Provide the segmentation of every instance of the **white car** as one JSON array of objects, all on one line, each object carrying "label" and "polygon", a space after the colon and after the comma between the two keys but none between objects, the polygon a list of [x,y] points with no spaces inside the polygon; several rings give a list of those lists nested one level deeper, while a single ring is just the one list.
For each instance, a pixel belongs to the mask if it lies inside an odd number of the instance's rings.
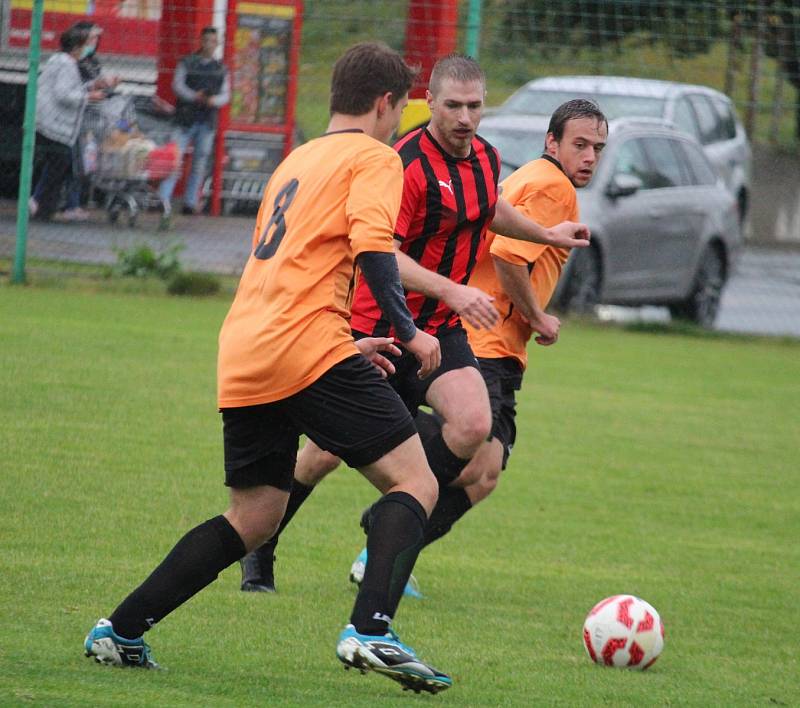
[{"label": "white car", "polygon": [[731,100],[721,92],[703,86],[666,81],[614,76],[559,76],[532,80],[516,91],[500,106],[492,111],[493,115],[509,114],[550,115],[563,102],[576,98],[589,98],[596,101],[609,120],[624,117],[641,117],[660,118],[673,123],[681,130],[690,134],[700,143],[706,155],[722,177],[727,188],[736,199],[740,222],[744,221],[749,207],[752,153],[744,128],[737,117]]}]

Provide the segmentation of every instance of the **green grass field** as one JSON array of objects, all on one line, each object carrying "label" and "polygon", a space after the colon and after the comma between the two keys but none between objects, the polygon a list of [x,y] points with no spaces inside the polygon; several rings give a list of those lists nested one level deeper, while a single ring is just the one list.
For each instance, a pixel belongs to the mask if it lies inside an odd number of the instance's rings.
[{"label": "green grass field", "polygon": [[[342,469],[316,491],[282,541],[277,568],[278,596],[240,594],[238,566],[163,622],[148,636],[156,658],[168,671],[146,672],[98,667],[81,655],[84,633],[150,571],[185,530],[224,509],[220,425],[215,409],[215,339],[228,305],[224,298],[198,301],[151,296],[2,286],[0,290],[0,618],[0,705],[297,706],[453,705],[466,706],[798,705],[798,588],[800,584],[800,344],[778,341],[630,331],[569,322],[557,347],[537,350],[518,403],[520,436],[498,492],[421,557],[416,572],[427,598],[402,604],[395,627],[418,652],[454,677],[455,687],[440,696],[413,696],[380,676],[345,673],[334,656],[334,643],[355,598],[346,573],[362,542],[357,515],[375,495],[357,473]],[[597,668],[586,658],[579,635],[585,614],[598,599],[619,592],[637,593],[658,607],[666,626],[666,650],[650,672],[638,673]]]}]

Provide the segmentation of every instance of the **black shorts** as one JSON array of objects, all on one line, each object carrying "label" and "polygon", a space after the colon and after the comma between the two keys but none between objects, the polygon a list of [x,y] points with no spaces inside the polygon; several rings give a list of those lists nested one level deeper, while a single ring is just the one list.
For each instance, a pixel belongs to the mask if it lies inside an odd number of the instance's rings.
[{"label": "black shorts", "polygon": [[[468,342],[466,332],[462,327],[445,330],[436,335],[441,347],[441,365],[429,376],[422,381],[418,376],[420,365],[414,355],[404,349],[400,356],[387,355],[396,368],[395,374],[389,376],[387,380],[397,393],[412,416],[416,415],[419,406],[425,404],[427,392],[431,384],[443,374],[453,370],[469,367],[480,369],[478,361],[475,357]],[[353,331],[353,337],[358,340],[369,335]]]},{"label": "black shorts", "polygon": [[521,389],[523,373],[522,369],[516,359],[510,358],[479,358],[480,368],[488,390],[492,413],[492,426],[491,437],[498,439],[503,447],[503,456],[502,469],[506,468],[507,462],[516,439],[515,410],[516,405],[515,392]]},{"label": "black shorts", "polygon": [[300,435],[304,434],[320,447],[343,459],[350,466],[356,468],[371,464],[415,434],[416,430],[410,415],[394,391],[363,356],[355,355],[335,365],[308,387],[285,399],[255,406],[222,409],[226,485],[235,488],[269,485],[288,491],[291,487]]}]

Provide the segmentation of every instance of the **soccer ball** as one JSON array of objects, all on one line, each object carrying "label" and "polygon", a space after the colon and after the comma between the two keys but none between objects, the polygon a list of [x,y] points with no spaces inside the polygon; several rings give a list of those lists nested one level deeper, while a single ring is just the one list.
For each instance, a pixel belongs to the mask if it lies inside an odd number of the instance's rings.
[{"label": "soccer ball", "polygon": [[646,601],[631,595],[616,595],[603,600],[593,607],[586,618],[583,628],[583,642],[589,656],[594,662],[602,665],[645,670],[653,664],[661,653],[664,643],[664,629],[658,612]]}]

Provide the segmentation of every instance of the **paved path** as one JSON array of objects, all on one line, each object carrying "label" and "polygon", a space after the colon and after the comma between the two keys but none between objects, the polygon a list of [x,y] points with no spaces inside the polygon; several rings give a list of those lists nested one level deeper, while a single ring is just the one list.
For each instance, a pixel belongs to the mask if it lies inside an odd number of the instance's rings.
[{"label": "paved path", "polygon": [[[110,225],[101,210],[96,210],[87,224],[31,223],[28,245],[28,257],[67,260],[71,262],[113,264],[117,259],[116,250],[147,244],[157,251],[173,244],[183,244],[180,259],[185,268],[227,274],[239,274],[249,253],[255,217],[251,216],[216,218],[175,216],[173,229],[165,233],[157,232],[158,214],[141,214],[136,229]],[[723,331],[800,337],[800,251],[793,251],[746,248],[724,293],[715,329]],[[623,320],[665,321],[670,318],[665,308],[631,308],[603,307],[599,313],[605,318]],[[15,237],[15,202],[0,202],[0,257],[13,256]]]}]

